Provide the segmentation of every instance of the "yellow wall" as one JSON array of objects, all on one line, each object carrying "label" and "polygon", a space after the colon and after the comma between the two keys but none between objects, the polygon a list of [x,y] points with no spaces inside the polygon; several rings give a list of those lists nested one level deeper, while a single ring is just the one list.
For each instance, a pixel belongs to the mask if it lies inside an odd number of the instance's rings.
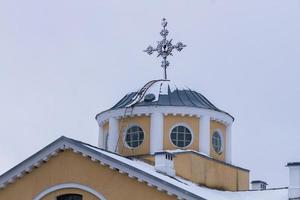
[{"label": "yellow wall", "polygon": [[238,173],[238,190],[248,190],[249,188],[249,173],[245,173],[245,171],[239,170]]},{"label": "yellow wall", "polygon": [[163,146],[164,150],[171,150],[180,148],[176,146],[171,142],[170,138],[170,134],[172,127],[173,127],[177,124],[186,124],[191,130],[193,134],[192,139],[192,144],[182,149],[191,149],[197,151],[199,150],[199,118],[195,117],[182,116],[178,116],[166,115],[168,116],[164,116],[164,137]]},{"label": "yellow wall", "polygon": [[[85,158],[78,154],[76,154],[71,151],[65,151],[58,154],[56,157],[52,158],[47,162],[15,182],[9,185],[4,189],[0,190],[0,200],[32,200],[37,194],[54,185],[65,183],[78,183],[84,185],[86,185],[99,192],[108,200],[151,200],[155,199],[166,200],[175,200],[176,196],[170,196],[163,192],[161,192],[152,187],[147,186],[146,183],[141,183],[135,179],[131,179],[126,175],[120,173],[105,166],[100,165],[99,162],[92,162],[89,158]],[[93,196],[88,194],[88,198],[84,200],[94,200]],[[54,193],[46,197],[47,200],[55,195]]]},{"label": "yellow wall", "polygon": [[[210,155],[213,159],[208,158],[191,152],[190,153],[176,154],[174,164],[177,175],[185,178],[199,184],[218,189],[235,191],[240,190],[245,190],[249,188],[249,172],[217,161],[225,161],[226,141],[226,126],[222,123],[211,119],[210,128]],[[164,129],[163,146],[164,150],[173,150],[179,148],[173,145],[170,139],[170,134],[171,130],[175,125],[180,124],[187,125],[191,130],[193,134],[192,144],[182,149],[187,149],[199,151],[199,118],[195,117],[166,115],[168,116],[164,116]],[[123,133],[130,124],[138,124],[144,131],[145,135],[145,139],[141,146],[133,150],[132,150],[123,145],[123,135],[121,134],[121,142],[119,142],[119,153],[126,156],[131,155],[145,155],[149,154],[150,136],[150,117],[142,116],[138,117],[126,118],[122,121],[119,122],[121,127],[123,124]],[[212,145],[212,136],[215,130],[221,130],[223,141],[223,151],[220,153],[215,152]],[[154,158],[151,156],[143,156],[152,164],[154,164]],[[122,132],[120,126],[120,133]]]},{"label": "yellow wall", "polygon": [[[176,156],[174,160],[174,166],[176,173],[176,175],[180,176],[189,180],[193,181],[194,178],[192,177],[193,175],[193,166],[191,165],[192,161],[192,154],[191,154],[185,153],[187,154],[176,154]],[[194,182],[197,183],[199,182]]]},{"label": "yellow wall", "polygon": [[[129,117],[119,120],[119,130],[118,149],[120,154],[125,156],[140,155],[150,154],[150,120],[151,120],[149,116],[137,116],[135,117]],[[188,149],[192,150],[199,151],[199,118],[195,117],[166,115],[168,116],[164,116],[163,145],[163,150],[172,150],[180,148],[172,143],[170,139],[170,134],[171,130],[176,124],[180,124],[187,125],[191,130],[193,134],[192,144],[182,149]],[[211,120],[210,129],[210,156],[215,159],[225,161],[226,139],[226,126],[218,121]],[[138,125],[143,129],[144,133],[144,141],[139,147],[135,148],[130,148],[126,145],[124,145],[124,140],[126,129],[131,125]],[[213,132],[218,129],[222,131],[223,137],[223,150],[220,154],[214,151],[212,144],[211,145]],[[104,123],[104,130],[108,130],[108,123]]]},{"label": "yellow wall", "polygon": [[[191,181],[197,184],[206,186],[212,188],[223,190],[237,191],[240,190],[249,190],[249,171],[229,165],[213,159],[208,158],[204,156],[191,152],[187,152],[185,153],[176,153],[174,160],[174,166],[176,173],[176,175],[182,177]],[[143,159],[147,160],[149,163],[154,165],[154,156],[144,156]]]},{"label": "yellow wall", "polygon": [[[148,116],[142,116],[138,117],[133,117],[121,119],[119,121],[119,134],[118,149],[120,154],[123,155],[127,156],[134,155],[148,154],[150,151],[150,117]],[[132,125],[137,125],[141,127],[143,129],[144,133],[144,140],[141,145],[136,148],[130,148],[126,145],[124,143],[124,139],[126,132],[127,128]]]},{"label": "yellow wall", "polygon": [[[226,126],[223,124],[219,122],[212,120],[211,119],[210,128],[210,156],[218,160],[225,161],[225,157],[226,143]],[[220,154],[215,151],[212,145],[212,137],[215,130],[219,130],[217,129],[221,130],[221,131],[223,135],[223,150]]]}]

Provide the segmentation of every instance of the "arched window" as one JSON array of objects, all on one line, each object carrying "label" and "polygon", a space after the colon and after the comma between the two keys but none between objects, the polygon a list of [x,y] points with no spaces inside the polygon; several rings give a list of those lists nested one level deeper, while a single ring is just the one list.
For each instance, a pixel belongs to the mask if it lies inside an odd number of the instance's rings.
[{"label": "arched window", "polygon": [[138,125],[134,125],[132,126],[131,126],[126,130],[125,141],[128,147],[133,148],[135,148],[141,145],[144,139],[144,133],[141,127],[137,126]]},{"label": "arched window", "polygon": [[222,153],[223,149],[223,141],[222,136],[220,131],[214,131],[212,138],[212,144],[213,148],[215,151],[216,152],[220,154]]},{"label": "arched window", "polygon": [[78,194],[63,194],[65,195],[61,195],[57,197],[57,200],[83,200],[82,195]]},{"label": "arched window", "polygon": [[171,139],[172,143],[178,147],[186,147],[191,144],[192,138],[192,134],[189,128],[188,128],[184,126],[180,125],[175,127],[174,127],[171,132]]},{"label": "arched window", "polygon": [[[99,199],[100,200],[106,200],[106,198],[99,192],[87,186],[76,183],[65,183],[63,184],[55,185],[51,187],[44,190],[38,194],[32,199],[35,200],[41,200],[47,195],[55,191],[61,190],[64,189],[77,189],[85,191],[93,195]],[[68,198],[75,198],[75,200],[79,199],[80,200],[85,200],[81,195],[77,194],[65,194],[63,195],[57,196],[55,200],[58,200],[66,198],[69,200]],[[59,198],[61,199],[58,199]]]}]

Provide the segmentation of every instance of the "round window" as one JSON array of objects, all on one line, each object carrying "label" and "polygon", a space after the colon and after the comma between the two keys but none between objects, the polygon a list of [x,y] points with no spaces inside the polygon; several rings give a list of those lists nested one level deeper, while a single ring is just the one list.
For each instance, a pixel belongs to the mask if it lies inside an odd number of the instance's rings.
[{"label": "round window", "polygon": [[191,132],[187,127],[183,126],[177,126],[173,128],[171,132],[171,139],[172,143],[178,147],[184,147],[188,146],[191,142],[192,140],[192,136]]},{"label": "round window", "polygon": [[144,133],[142,129],[138,126],[134,125],[134,126],[129,127],[126,131],[125,141],[128,146],[132,148],[138,147],[143,142],[144,138]]},{"label": "round window", "polygon": [[222,137],[219,131],[215,131],[213,134],[212,138],[212,142],[213,148],[216,152],[220,154],[221,152],[222,154]]}]

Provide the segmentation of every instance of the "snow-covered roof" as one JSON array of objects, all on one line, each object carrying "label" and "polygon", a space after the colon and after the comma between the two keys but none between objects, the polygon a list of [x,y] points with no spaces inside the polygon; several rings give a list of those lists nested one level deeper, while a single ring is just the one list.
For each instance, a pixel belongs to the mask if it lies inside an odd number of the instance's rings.
[{"label": "snow-covered roof", "polygon": [[221,110],[215,106],[205,97],[201,94],[185,86],[180,85],[170,81],[171,80],[154,80],[147,83],[140,89],[136,91],[129,93],[123,97],[120,101],[108,110],[114,110],[127,107],[134,106],[177,106],[194,107],[204,109],[212,110],[224,113],[228,115],[233,118],[231,115]]},{"label": "snow-covered roof", "polygon": [[245,191],[235,192],[221,191],[199,186],[189,181],[179,177],[170,177],[156,171],[153,166],[136,159],[131,159],[118,155],[79,141],[64,137],[61,137],[49,145],[7,172],[0,176],[0,188],[4,188],[9,184],[15,182],[15,181],[41,165],[62,150],[69,149],[76,153],[80,154],[85,157],[89,157],[93,162],[97,162],[119,172],[119,173],[126,174],[131,178],[133,178],[140,182],[145,182],[149,187],[153,187],[160,191],[165,192],[169,195],[173,195],[180,199],[191,199],[224,200],[284,200],[288,199],[288,192],[286,188],[273,190],[255,191]]},{"label": "snow-covered roof", "polygon": [[215,159],[208,155],[202,152],[200,152],[190,149],[173,149],[175,150],[171,150],[161,151],[163,152],[167,152],[175,155],[177,154],[188,153],[192,153],[205,158],[211,160],[212,160],[216,162],[221,163],[225,165],[231,166],[231,167],[240,169],[241,170],[247,171],[249,172],[250,170],[245,168],[234,165],[220,160]]},{"label": "snow-covered roof", "polygon": [[167,182],[177,186],[190,192],[202,198],[209,200],[270,200],[287,200],[288,192],[287,188],[283,188],[275,189],[260,191],[243,191],[237,192],[223,191],[212,189],[206,187],[202,187],[190,181],[184,179],[177,176],[173,177],[170,177],[161,173],[155,171],[154,166],[146,163],[140,160],[136,159],[131,160],[125,157],[107,152],[103,152],[104,151],[97,148],[93,147],[96,151],[100,151],[105,154],[112,156],[120,161],[127,163],[156,177]]}]

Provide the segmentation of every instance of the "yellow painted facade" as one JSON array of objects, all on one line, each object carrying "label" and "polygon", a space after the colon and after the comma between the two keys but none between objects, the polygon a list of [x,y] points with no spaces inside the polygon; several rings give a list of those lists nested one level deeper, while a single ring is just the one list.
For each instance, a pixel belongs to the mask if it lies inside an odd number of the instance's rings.
[{"label": "yellow painted facade", "polygon": [[[224,163],[215,159],[211,159],[205,156],[192,152],[187,152],[183,153],[176,153],[174,160],[174,166],[176,173],[176,175],[189,180],[197,184],[206,186],[212,188],[223,190],[236,191],[249,189],[249,171],[230,165]],[[154,164],[154,156],[145,156],[141,158],[150,164]]]},{"label": "yellow painted facade", "polygon": [[[119,119],[119,130],[118,149],[120,154],[126,156],[141,155],[150,154],[150,120],[151,120],[149,116],[136,116],[134,117],[128,117],[123,119]],[[179,148],[172,143],[170,137],[170,133],[173,127],[177,125],[183,125],[188,127],[191,131],[193,133],[192,142],[189,146],[180,149],[187,149],[192,150],[199,151],[199,126],[200,120],[196,117],[183,116],[175,115],[177,116],[169,115],[164,116],[163,139],[163,150],[174,150]],[[130,148],[126,145],[124,141],[126,129],[132,125],[138,125],[143,129],[144,133],[144,140],[142,144],[136,148]],[[223,140],[223,149],[221,153],[216,153],[211,143],[210,148],[210,156],[215,159],[225,161],[226,143],[226,126],[222,123],[217,121],[211,120],[210,129],[210,144],[211,142],[214,131],[218,130],[221,131]],[[108,123],[105,123],[103,127],[105,133],[105,130],[108,130]]]},{"label": "yellow painted facade", "polygon": [[[118,149],[120,154],[126,156],[139,155],[150,154],[150,120],[151,120],[149,116],[138,116],[134,117],[129,117],[119,120],[119,132]],[[164,127],[163,134],[164,132],[163,143],[163,148],[166,150],[171,150],[180,148],[172,143],[170,139],[170,133],[172,128],[176,125],[184,125],[188,127],[191,131],[193,133],[192,142],[190,145],[183,149],[189,149],[197,151],[199,150],[199,118],[195,117],[181,116],[175,116],[169,115],[164,117]],[[143,129],[144,133],[144,141],[139,147],[135,148],[130,148],[125,144],[124,139],[127,128],[132,125],[138,125]],[[104,131],[108,129],[108,123],[105,123],[103,127]]]},{"label": "yellow painted facade", "polygon": [[[138,155],[149,154],[150,150],[150,117],[148,116],[140,116],[138,117],[130,117],[122,119],[119,120],[119,132],[118,149],[120,154],[126,156]],[[131,148],[127,146],[124,140],[127,128],[128,128],[133,125],[137,125],[143,129],[144,135],[144,140],[141,145],[136,148]]]},{"label": "yellow painted facade", "polygon": [[[109,167],[100,165],[100,163],[91,161],[89,158],[79,155],[67,150],[59,153],[57,156],[52,158],[48,161],[24,176],[13,183],[8,185],[5,189],[0,190],[0,200],[31,200],[39,193],[52,186],[64,183],[79,183],[87,186],[100,193],[108,200],[122,200],[126,199],[135,200],[151,200],[155,199],[166,200],[175,200],[176,196],[170,196],[163,192],[161,192],[152,187],[147,186],[146,183],[142,183],[134,179],[129,178],[126,174],[121,174],[117,171],[110,169]],[[54,200],[56,195],[60,195],[65,192],[69,192],[69,190],[59,190],[51,193],[43,198],[43,200]],[[92,194],[79,190],[72,190],[86,197],[85,200],[95,200],[95,198]]]},{"label": "yellow painted facade", "polygon": [[[212,188],[223,190],[236,191],[249,189],[249,171],[225,163],[226,143],[226,126],[222,123],[211,119],[210,124],[210,158],[194,152],[177,153],[174,162],[174,167],[177,175],[196,183],[202,185]],[[138,116],[136,117],[132,117],[119,120],[119,126],[120,138],[118,143],[119,153],[125,156],[139,156],[145,161],[153,165],[154,165],[154,156],[150,155],[150,124],[151,120],[149,116]],[[199,118],[196,117],[167,115],[168,116],[164,116],[163,139],[163,150],[174,150],[179,148],[171,142],[170,137],[171,130],[177,125],[183,125],[189,128],[193,134],[192,143],[183,149],[193,150],[197,152],[199,151],[199,129],[201,125]],[[126,130],[131,125],[138,125],[144,130],[144,142],[138,147],[134,149],[131,149],[124,145],[124,134]],[[212,138],[213,134],[217,129],[222,135],[223,142],[222,153],[217,153],[214,149],[212,143]]]},{"label": "yellow painted facade", "polygon": [[189,149],[197,151],[199,151],[199,118],[195,117],[184,116],[180,116],[176,115],[177,116],[170,115],[166,115],[168,116],[164,116],[164,129],[163,146],[164,150],[172,150],[180,148],[176,146],[171,142],[170,135],[172,128],[177,125],[184,125],[188,127],[191,130],[192,134],[192,143],[188,146],[181,149]]},{"label": "yellow painted facade", "polygon": [[210,126],[210,142],[212,141],[212,137],[214,132],[217,130],[219,130],[219,132],[221,132],[223,139],[223,149],[221,153],[217,153],[214,149],[212,143],[210,146],[210,156],[215,159],[223,161],[225,161],[226,147],[226,126],[220,122],[212,120],[211,119]]}]

